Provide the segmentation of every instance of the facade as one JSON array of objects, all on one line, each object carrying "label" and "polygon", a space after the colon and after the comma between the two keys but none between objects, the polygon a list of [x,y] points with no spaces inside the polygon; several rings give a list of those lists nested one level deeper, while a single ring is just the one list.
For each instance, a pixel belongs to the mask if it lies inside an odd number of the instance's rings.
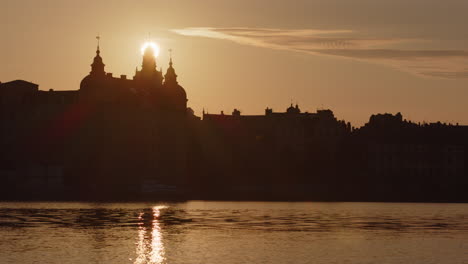
[{"label": "facade", "polygon": [[372,114],[368,123],[357,129],[352,128],[350,123],[337,119],[331,110],[320,109],[313,113],[301,111],[298,105],[291,105],[282,113],[266,107],[264,115],[243,115],[237,108],[230,114],[211,114],[203,112],[201,119],[187,106],[187,94],[178,82],[172,59],[166,72],[158,71],[153,49],[147,48],[143,55],[141,69],[137,68],[132,79],[123,75],[116,77],[105,71],[105,65],[98,45],[89,75],[84,77],[78,90],[64,91],[42,91],[37,84],[20,80],[0,84],[0,198],[15,199],[27,198],[72,199],[134,199],[146,196],[154,198],[183,195],[195,199],[283,199],[376,201],[380,200],[403,201],[468,201],[466,190],[468,186],[468,127],[441,123],[417,124],[404,120],[401,114]]},{"label": "facade", "polygon": [[81,81],[79,90],[71,91],[40,91],[37,84],[19,80],[0,84],[0,119],[2,126],[0,133],[0,145],[3,151],[0,161],[0,174],[8,175],[9,179],[22,176],[25,167],[40,170],[58,166],[65,184],[74,188],[86,189],[101,195],[111,195],[115,192],[134,192],[151,189],[147,186],[159,186],[163,189],[173,189],[173,186],[184,186],[188,176],[189,133],[187,128],[189,121],[194,119],[193,112],[187,109],[187,98],[185,90],[178,82],[172,59],[165,74],[157,70],[155,57],[152,49],[148,47],[144,53],[141,70],[137,69],[133,78],[128,80],[123,74],[118,78],[107,72],[98,46],[89,74]]},{"label": "facade", "polygon": [[288,192],[288,194],[295,192],[298,196],[302,196],[314,189],[315,193],[323,193],[323,186],[330,184],[329,180],[337,176],[336,165],[340,147],[351,131],[350,124],[336,119],[331,110],[319,110],[315,113],[301,112],[300,107],[291,105],[285,112],[275,112],[268,107],[265,111],[265,115],[243,115],[235,108],[232,115],[203,113],[203,131],[201,135],[203,148],[201,152],[207,162],[204,175],[209,178],[203,184],[207,186],[211,184],[219,186],[225,186],[232,191],[241,190],[250,190],[254,196],[262,192]]},{"label": "facade", "polygon": [[355,144],[352,149],[360,152],[353,155],[362,158],[360,163],[362,167],[354,170],[361,171],[360,185],[368,187],[368,194],[383,200],[387,197],[404,200],[432,199],[437,200],[450,199],[455,200],[463,195],[468,184],[468,175],[466,165],[468,161],[466,152],[468,145],[468,127],[464,126],[437,123],[425,124],[418,124],[403,120],[401,113],[395,115],[387,114],[372,115],[368,123],[354,133],[352,139]]}]

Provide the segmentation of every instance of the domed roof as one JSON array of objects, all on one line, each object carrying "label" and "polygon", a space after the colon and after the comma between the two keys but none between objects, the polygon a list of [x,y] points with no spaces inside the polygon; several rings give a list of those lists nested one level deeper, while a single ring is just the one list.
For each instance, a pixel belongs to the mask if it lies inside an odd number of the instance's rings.
[{"label": "domed roof", "polygon": [[164,87],[166,88],[166,92],[170,95],[173,96],[182,97],[186,99],[187,97],[185,89],[180,85],[176,83],[164,83]]},{"label": "domed roof", "polygon": [[180,85],[176,85],[174,88],[176,90],[175,92],[180,95],[184,96],[185,99],[187,97],[185,89],[181,86]]},{"label": "domed roof", "polygon": [[300,113],[300,110],[297,104],[296,104],[295,108],[291,102],[290,108],[289,106],[286,111],[286,112],[291,114],[295,113],[293,114],[297,114]]},{"label": "domed roof", "polygon": [[80,90],[84,90],[91,89],[98,86],[102,86],[104,81],[105,81],[105,76],[103,76],[90,74],[85,77],[84,77],[80,83]]},{"label": "domed roof", "polygon": [[86,75],[88,76],[84,77],[80,83],[80,90],[86,89],[86,88],[90,87],[90,86],[92,82],[93,77],[90,75]]}]

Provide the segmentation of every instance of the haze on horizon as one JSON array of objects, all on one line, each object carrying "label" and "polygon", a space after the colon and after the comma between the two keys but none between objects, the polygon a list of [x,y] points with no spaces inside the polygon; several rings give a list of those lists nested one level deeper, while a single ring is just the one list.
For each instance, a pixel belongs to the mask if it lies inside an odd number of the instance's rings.
[{"label": "haze on horizon", "polygon": [[140,47],[147,40],[148,32],[161,48],[161,53],[157,60],[159,67],[168,68],[168,49],[172,49],[175,69],[188,95],[188,105],[200,114],[203,108],[214,114],[222,110],[229,114],[236,107],[244,114],[263,114],[266,107],[283,112],[291,101],[298,103],[303,111],[314,111],[318,108],[331,108],[337,117],[361,126],[373,113],[402,112],[405,119],[430,122],[437,121],[468,124],[468,34],[465,29],[467,22],[468,1],[404,0],[385,1],[381,0],[298,0],[294,1],[258,0],[218,1],[214,0],[144,1],[115,0],[111,1],[1,0],[2,12],[0,19],[0,61],[0,82],[22,79],[39,84],[41,89],[76,90],[82,78],[89,72],[96,45],[95,35],[101,35],[101,53],[108,72],[133,76],[136,66],[141,67]]}]

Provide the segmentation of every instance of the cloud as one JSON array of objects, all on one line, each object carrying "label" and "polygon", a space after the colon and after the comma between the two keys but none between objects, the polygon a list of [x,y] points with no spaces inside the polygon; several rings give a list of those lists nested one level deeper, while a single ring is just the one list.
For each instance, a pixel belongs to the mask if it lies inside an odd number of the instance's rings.
[{"label": "cloud", "polygon": [[357,32],[350,30],[326,30],[304,29],[282,29],[260,28],[205,28],[195,28],[173,29],[172,31],[180,35],[228,40],[239,44],[281,50],[287,50],[312,54],[339,57],[386,65],[407,72],[421,76],[441,78],[468,78],[468,51],[460,50],[397,49],[391,47],[397,44],[404,43],[413,45],[428,42],[420,39],[396,38],[372,38],[360,36]]}]

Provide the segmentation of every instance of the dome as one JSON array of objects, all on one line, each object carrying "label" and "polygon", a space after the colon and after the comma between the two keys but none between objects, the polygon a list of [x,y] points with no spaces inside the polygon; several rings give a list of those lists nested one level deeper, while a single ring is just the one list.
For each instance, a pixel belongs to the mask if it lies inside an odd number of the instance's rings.
[{"label": "dome", "polygon": [[178,84],[171,84],[165,83],[164,85],[166,93],[168,96],[180,99],[183,98],[185,101],[187,97],[187,96],[186,92],[184,88]]},{"label": "dome", "polygon": [[103,76],[89,74],[85,77],[83,79],[80,83],[80,90],[95,90],[96,87],[101,87],[105,86],[105,80]]},{"label": "dome", "polygon": [[187,97],[186,92],[184,88],[181,86],[177,84],[177,85],[173,87],[174,91],[175,94],[184,98],[185,100]]},{"label": "dome", "polygon": [[187,102],[187,97],[185,89],[181,86],[177,84],[171,84],[165,83],[164,86],[164,92],[168,105],[172,108],[183,110],[185,111]]},{"label": "dome", "polygon": [[83,78],[83,79],[80,83],[80,90],[85,90],[91,86],[92,86],[93,80],[92,76],[91,75],[87,75],[87,76]]},{"label": "dome", "polygon": [[296,104],[295,108],[291,102],[290,108],[289,106],[286,111],[286,112],[292,114],[296,114],[300,113],[300,110],[297,104]]}]

